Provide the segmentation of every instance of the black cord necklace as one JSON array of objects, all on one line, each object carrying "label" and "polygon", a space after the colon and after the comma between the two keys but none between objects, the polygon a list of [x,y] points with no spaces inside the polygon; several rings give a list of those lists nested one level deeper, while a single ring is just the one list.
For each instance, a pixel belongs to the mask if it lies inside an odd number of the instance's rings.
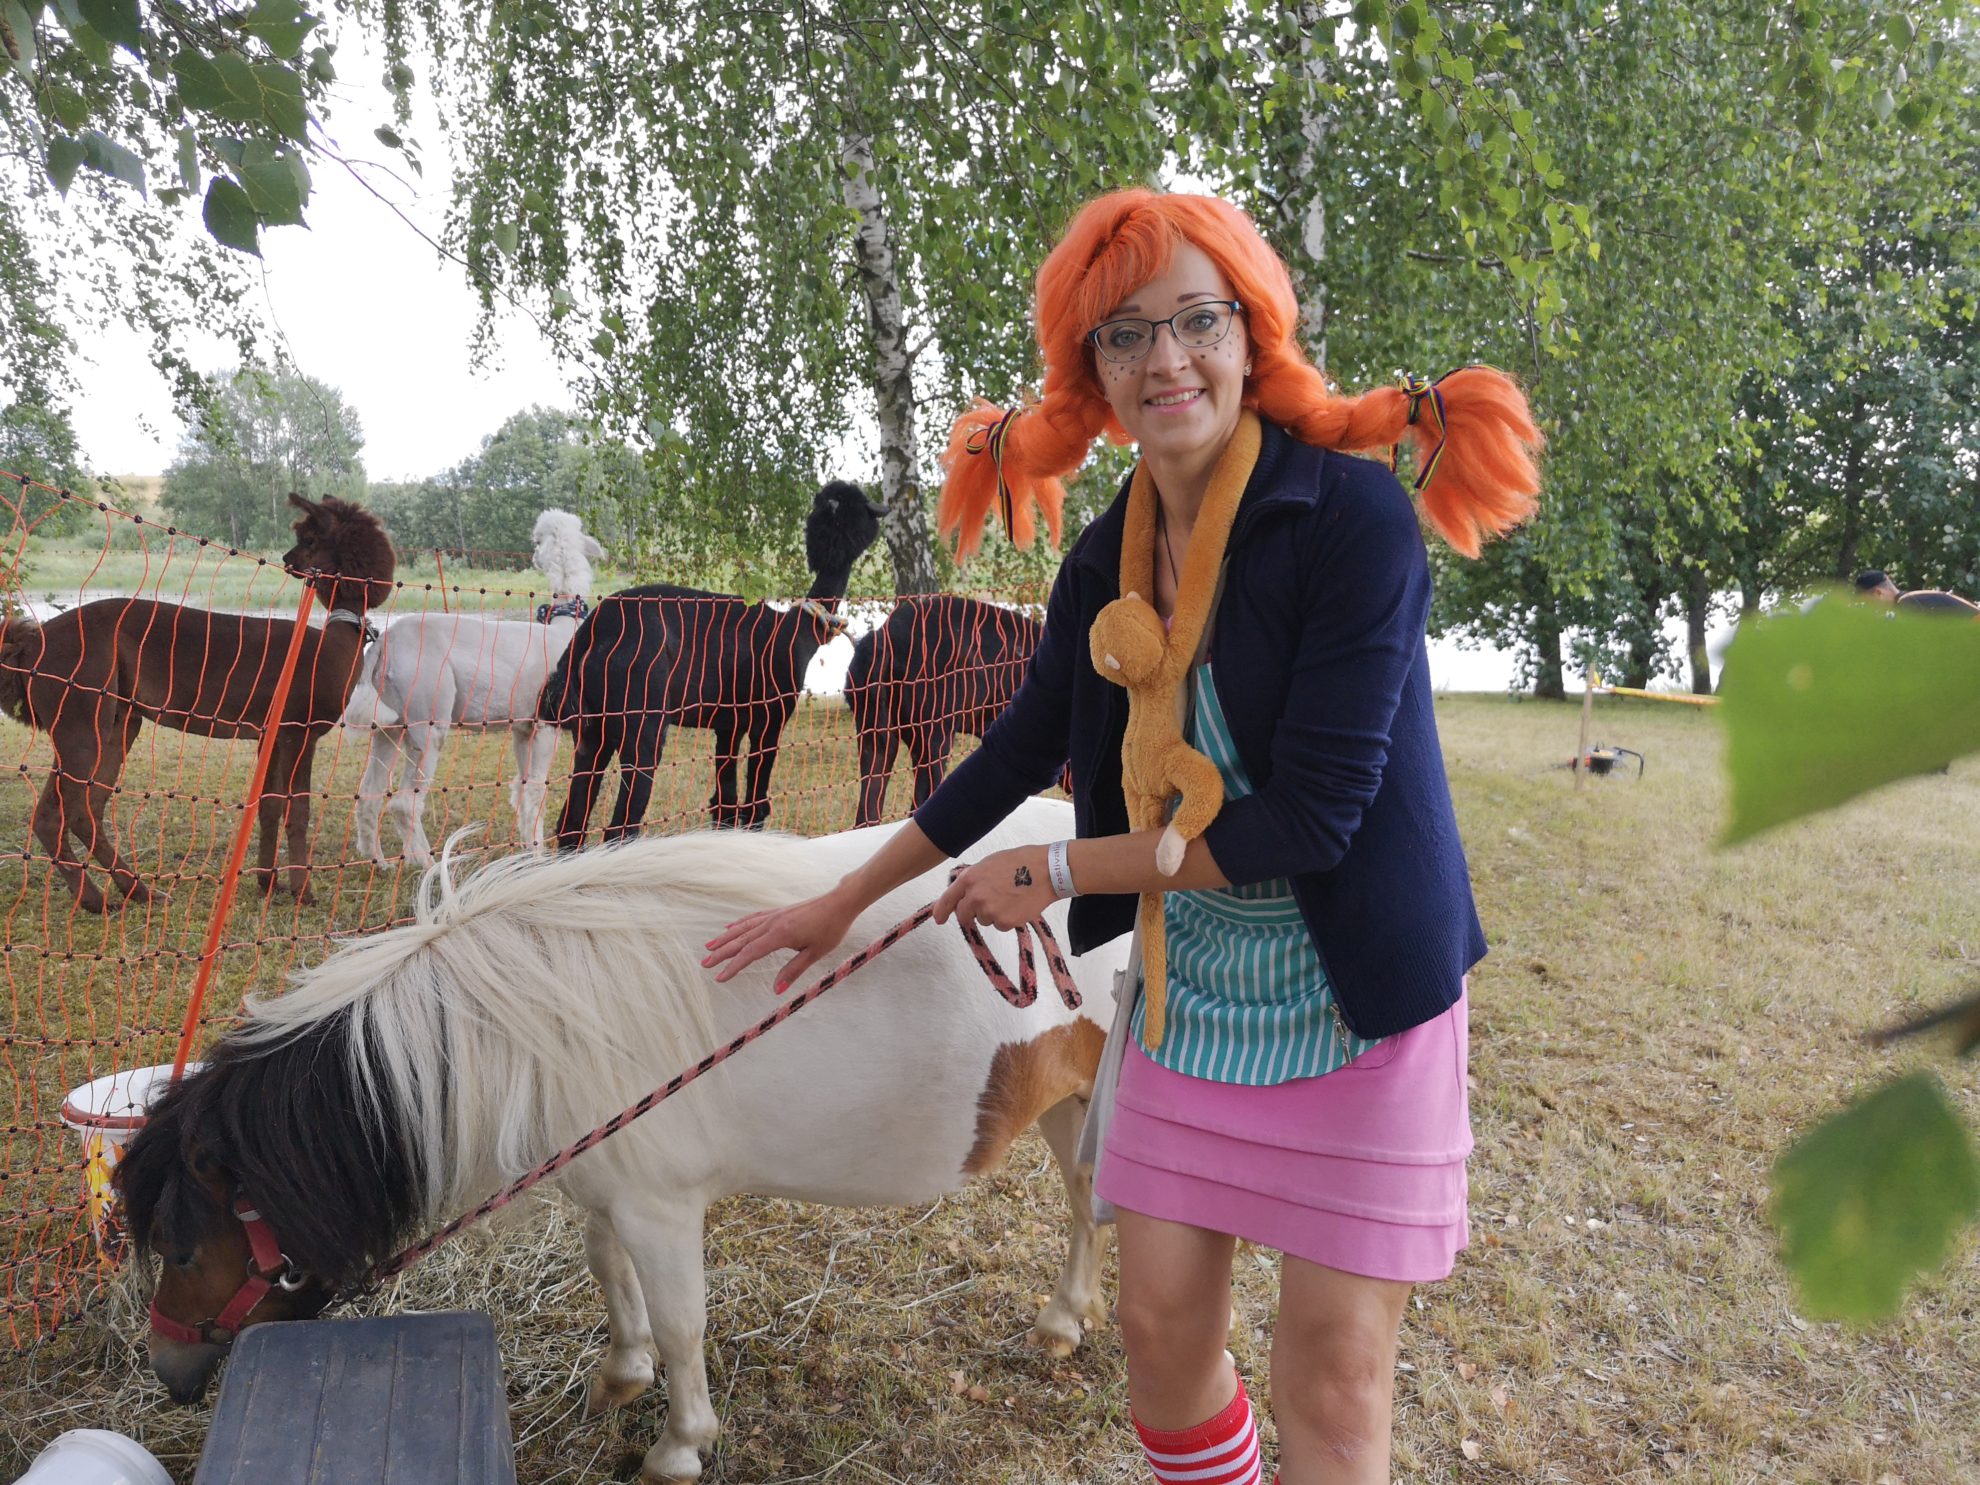
[{"label": "black cord necklace", "polygon": [[1158,532],[1162,540],[1164,551],[1171,569],[1172,578],[1179,593],[1180,587],[1180,574],[1168,533],[1163,509],[1158,496],[1157,519]]}]

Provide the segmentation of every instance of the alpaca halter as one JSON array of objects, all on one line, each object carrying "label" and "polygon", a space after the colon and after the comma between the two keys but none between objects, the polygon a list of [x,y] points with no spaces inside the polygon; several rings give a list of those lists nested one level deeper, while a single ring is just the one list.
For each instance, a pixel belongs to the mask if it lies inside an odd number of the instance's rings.
[{"label": "alpaca halter", "polygon": [[326,618],[326,625],[331,622],[344,622],[359,628],[363,637],[363,644],[368,645],[377,640],[379,632],[365,613],[347,608],[338,607],[330,610]]},{"label": "alpaca halter", "polygon": [[1026,404],[1009,409],[993,426],[972,430],[965,443],[965,451],[972,455],[990,454],[996,469],[999,512],[1008,539],[1016,542],[1014,497],[1005,477],[1004,452],[1011,426],[1019,416],[1030,409]]},{"label": "alpaca halter", "polygon": [[[1402,387],[1409,401],[1407,425],[1415,426],[1427,398],[1431,408],[1437,431],[1436,445],[1422,462],[1413,484],[1413,489],[1418,495],[1424,490],[1439,464],[1448,440],[1448,426],[1443,395],[1437,386],[1443,378],[1431,382],[1411,373],[1402,377]],[[1392,473],[1396,469],[1400,448],[1398,444],[1392,447],[1390,465]]]},{"label": "alpaca halter", "polygon": [[547,625],[559,618],[570,618],[582,622],[589,612],[589,606],[582,594],[563,599],[556,599],[551,602],[538,605],[535,610],[535,623]]}]

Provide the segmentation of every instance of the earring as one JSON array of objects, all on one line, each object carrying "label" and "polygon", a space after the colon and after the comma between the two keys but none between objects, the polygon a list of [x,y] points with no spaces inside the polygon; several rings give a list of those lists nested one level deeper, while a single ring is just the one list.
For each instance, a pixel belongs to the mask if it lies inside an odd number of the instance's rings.
[{"label": "earring", "polygon": [[1243,369],[1243,375],[1247,377],[1251,376],[1252,372],[1252,363],[1247,361]]}]

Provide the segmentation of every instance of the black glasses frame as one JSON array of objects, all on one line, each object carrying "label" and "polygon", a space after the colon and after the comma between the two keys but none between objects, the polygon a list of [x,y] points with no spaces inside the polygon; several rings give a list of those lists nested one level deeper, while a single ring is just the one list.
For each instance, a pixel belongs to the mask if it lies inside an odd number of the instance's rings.
[{"label": "black glasses frame", "polygon": [[[1084,338],[1099,356],[1115,364],[1132,364],[1146,358],[1152,352],[1159,326],[1167,325],[1176,341],[1186,349],[1204,349],[1219,343],[1228,336],[1230,327],[1245,310],[1241,300],[1212,300],[1194,301],[1166,319],[1156,320],[1131,316],[1117,318],[1102,323],[1088,332]],[[1183,340],[1175,321],[1193,312],[1209,306],[1224,307],[1232,311],[1231,319],[1226,322],[1223,332],[1216,339],[1195,345]],[[1148,347],[1137,355],[1123,359],[1109,355],[1100,342],[1100,335],[1110,327],[1123,324],[1148,326]]]}]

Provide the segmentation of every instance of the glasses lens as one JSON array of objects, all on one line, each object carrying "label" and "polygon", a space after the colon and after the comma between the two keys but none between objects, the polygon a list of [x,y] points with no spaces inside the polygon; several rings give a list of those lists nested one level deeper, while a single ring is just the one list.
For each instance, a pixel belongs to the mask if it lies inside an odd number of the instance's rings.
[{"label": "glasses lens", "polygon": [[1188,308],[1173,318],[1171,322],[1178,340],[1187,347],[1202,348],[1219,342],[1228,332],[1233,313],[1231,305],[1227,303],[1208,303]]},{"label": "glasses lens", "polygon": [[1145,356],[1152,341],[1154,327],[1149,321],[1138,319],[1123,319],[1105,323],[1095,333],[1095,342],[1102,355],[1111,361],[1130,362],[1138,360]]}]

